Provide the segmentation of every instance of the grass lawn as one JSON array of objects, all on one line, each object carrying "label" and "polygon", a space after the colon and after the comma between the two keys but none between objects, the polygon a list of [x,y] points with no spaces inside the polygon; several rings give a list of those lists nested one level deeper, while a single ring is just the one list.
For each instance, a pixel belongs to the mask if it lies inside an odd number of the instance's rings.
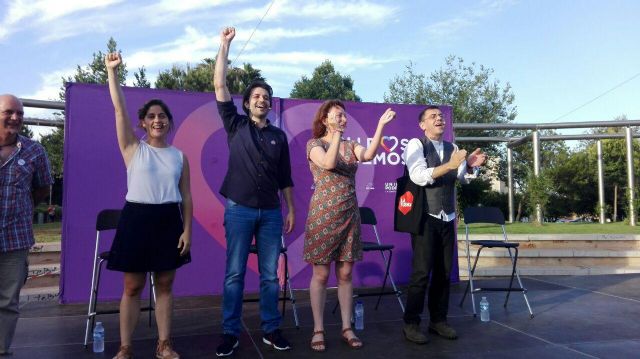
[{"label": "grass lawn", "polygon": [[35,240],[38,243],[57,242],[61,241],[61,232],[62,222],[52,222],[54,223],[36,224],[33,225]]},{"label": "grass lawn", "polygon": [[[608,223],[604,224],[594,223],[546,223],[542,226],[538,226],[530,223],[520,223],[506,224],[506,228],[507,234],[640,234],[640,226],[633,227],[621,222],[616,223]],[[472,233],[481,234],[496,234],[501,233],[500,227],[496,226],[481,224],[474,224],[470,226]],[[459,233],[464,233],[464,224],[460,223],[458,229]]]},{"label": "grass lawn", "polygon": [[[603,224],[595,223],[547,223],[541,226],[537,226],[530,223],[515,223],[506,225],[507,234],[640,234],[640,226],[632,227],[626,224],[620,222]],[[40,243],[61,241],[61,222],[55,222],[39,225],[34,223],[34,230],[36,242]],[[495,226],[480,224],[475,224],[471,226],[473,233],[478,234],[497,234],[501,233],[499,227]],[[464,224],[460,222],[459,229],[459,233],[464,233]]]}]

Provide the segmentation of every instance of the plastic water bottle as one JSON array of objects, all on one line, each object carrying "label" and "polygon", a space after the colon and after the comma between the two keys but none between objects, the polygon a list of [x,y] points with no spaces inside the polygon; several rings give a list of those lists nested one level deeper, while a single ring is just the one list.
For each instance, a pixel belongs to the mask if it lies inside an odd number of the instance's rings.
[{"label": "plastic water bottle", "polygon": [[105,331],[102,322],[97,322],[93,332],[93,352],[96,353],[100,353],[104,352],[104,347]]},{"label": "plastic water bottle", "polygon": [[358,330],[363,330],[364,328],[364,307],[362,301],[357,301],[355,307],[355,329]]},{"label": "plastic water bottle", "polygon": [[489,322],[490,320],[489,303],[486,297],[482,297],[482,299],[479,304],[480,306],[480,313],[481,321],[484,322]]}]

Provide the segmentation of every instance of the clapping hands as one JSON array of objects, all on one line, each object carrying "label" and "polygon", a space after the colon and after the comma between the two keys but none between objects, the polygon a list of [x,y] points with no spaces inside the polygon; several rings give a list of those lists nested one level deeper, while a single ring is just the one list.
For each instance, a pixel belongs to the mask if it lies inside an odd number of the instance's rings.
[{"label": "clapping hands", "polygon": [[458,150],[454,152],[453,152],[448,163],[449,164],[449,168],[450,170],[454,170],[458,168],[466,158],[467,152],[466,150]]},{"label": "clapping hands", "polygon": [[478,148],[468,156],[467,161],[467,166],[470,167],[478,167],[482,165],[483,165],[487,158],[487,155],[479,148]]}]

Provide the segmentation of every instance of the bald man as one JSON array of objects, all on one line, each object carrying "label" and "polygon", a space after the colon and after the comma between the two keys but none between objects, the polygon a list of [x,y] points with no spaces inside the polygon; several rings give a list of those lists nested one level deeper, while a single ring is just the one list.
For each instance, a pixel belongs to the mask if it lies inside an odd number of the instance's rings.
[{"label": "bald man", "polygon": [[19,315],[19,297],[20,291],[27,278],[28,264],[28,251],[34,243],[34,238],[32,224],[34,203],[38,203],[47,196],[49,186],[53,183],[48,160],[44,148],[38,143],[19,134],[23,124],[23,105],[17,97],[6,94],[0,96],[0,279],[0,355],[9,355],[11,345]]}]

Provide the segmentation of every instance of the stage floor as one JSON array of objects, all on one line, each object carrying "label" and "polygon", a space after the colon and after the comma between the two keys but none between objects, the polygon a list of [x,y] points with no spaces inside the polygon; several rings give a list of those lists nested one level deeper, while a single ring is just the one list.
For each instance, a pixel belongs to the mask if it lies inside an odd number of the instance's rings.
[{"label": "stage floor", "polygon": [[[364,344],[363,349],[353,350],[340,340],[339,314],[330,314],[336,299],[335,289],[329,292],[326,312],[327,352],[318,354],[308,349],[313,326],[307,291],[295,291],[301,328],[296,329],[289,303],[282,327],[284,335],[291,341],[293,348],[286,352],[277,352],[262,343],[257,303],[244,303],[243,329],[240,346],[232,356],[237,358],[399,358],[640,358],[640,274],[595,276],[544,276],[523,278],[535,316],[530,320],[522,295],[516,292],[512,293],[507,310],[502,307],[505,293],[486,293],[491,306],[491,322],[484,323],[473,317],[469,298],[462,309],[458,306],[466,281],[452,286],[449,323],[458,330],[459,339],[453,341],[430,335],[431,342],[425,345],[416,345],[405,340],[402,335],[402,312],[394,296],[383,296],[380,309],[374,310],[376,297],[365,298],[365,330],[358,333]],[[104,354],[95,354],[82,346],[85,326],[86,305],[60,305],[54,302],[24,304],[13,345],[13,359],[56,358],[112,358],[118,347],[118,314],[99,316],[106,329],[106,348]],[[214,358],[221,330],[220,296],[176,299],[173,327],[174,348],[184,358]],[[156,327],[149,328],[145,312],[134,334],[134,348],[137,358],[153,358],[156,340]],[[502,285],[503,279],[487,280]]]}]

